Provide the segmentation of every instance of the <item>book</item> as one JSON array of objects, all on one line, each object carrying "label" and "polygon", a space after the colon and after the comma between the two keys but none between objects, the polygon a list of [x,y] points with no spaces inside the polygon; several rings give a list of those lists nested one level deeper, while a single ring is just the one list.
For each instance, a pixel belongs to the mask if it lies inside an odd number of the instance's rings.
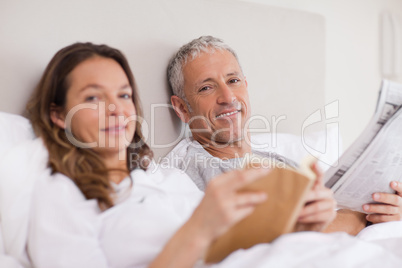
[{"label": "book", "polygon": [[225,233],[214,241],[208,249],[204,258],[204,263],[216,263],[221,261],[234,251],[240,249],[246,249],[260,243],[269,243],[281,235],[293,231],[295,227],[299,213],[304,205],[306,195],[313,185],[315,180],[315,173],[310,170],[311,161],[306,160],[301,166],[300,170],[276,167],[269,173],[265,175],[241,189],[240,192],[253,191],[264,191],[268,196],[267,200],[261,204],[257,205],[254,212],[233,226]]},{"label": "book", "polygon": [[325,186],[332,189],[339,208],[343,208],[365,213],[362,209],[363,205],[369,203],[375,203],[372,198],[372,193],[379,192],[394,193],[394,190],[389,185],[391,181],[396,180],[402,181],[402,144],[401,140],[402,126],[402,85],[388,80],[383,80],[381,84],[376,110],[372,118],[365,129],[339,159],[337,165],[333,165],[324,175]]}]

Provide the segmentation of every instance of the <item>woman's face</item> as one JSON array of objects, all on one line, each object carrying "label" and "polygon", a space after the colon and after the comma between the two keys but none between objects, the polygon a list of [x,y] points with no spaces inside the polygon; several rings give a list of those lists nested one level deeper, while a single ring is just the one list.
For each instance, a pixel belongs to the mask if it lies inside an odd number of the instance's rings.
[{"label": "woman's face", "polygon": [[121,157],[125,158],[127,146],[131,143],[135,132],[136,122],[136,113],[134,104],[132,100],[132,90],[127,77],[121,66],[113,59],[96,56],[86,60],[75,67],[66,79],[69,86],[66,98],[66,108],[63,114],[62,118],[69,140],[78,147],[82,147],[91,148],[98,153],[107,157],[113,157],[113,153],[120,153]]}]

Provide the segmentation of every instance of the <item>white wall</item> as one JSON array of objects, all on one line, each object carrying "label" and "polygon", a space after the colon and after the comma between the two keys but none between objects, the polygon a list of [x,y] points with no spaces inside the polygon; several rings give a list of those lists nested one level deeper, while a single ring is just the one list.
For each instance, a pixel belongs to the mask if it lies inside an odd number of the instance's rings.
[{"label": "white wall", "polygon": [[381,80],[380,60],[380,16],[384,11],[402,13],[402,0],[396,0],[243,0],[243,1],[304,10],[324,15],[326,21],[326,103],[339,99],[339,124],[345,148],[354,141],[369,121],[374,112],[378,92]]},{"label": "white wall", "polygon": [[[307,12],[252,3],[239,2],[231,0],[218,1],[206,0],[120,0],[116,3],[109,0],[74,0],[64,1],[42,0],[0,0],[0,111],[15,113],[22,113],[26,102],[52,55],[62,47],[77,41],[104,43],[121,49],[127,57],[135,75],[144,109],[144,132],[148,143],[154,151],[156,157],[164,155],[183,137],[182,126],[173,111],[168,105],[171,93],[166,80],[166,67],[169,59],[181,45],[195,38],[205,34],[217,36],[229,43],[239,54],[244,69],[248,77],[253,114],[264,116],[268,120],[267,128],[272,131],[289,132],[300,135],[305,118],[317,109],[324,105],[325,33],[325,22],[323,16]],[[308,103],[299,101],[305,98],[305,94],[314,95]]]}]

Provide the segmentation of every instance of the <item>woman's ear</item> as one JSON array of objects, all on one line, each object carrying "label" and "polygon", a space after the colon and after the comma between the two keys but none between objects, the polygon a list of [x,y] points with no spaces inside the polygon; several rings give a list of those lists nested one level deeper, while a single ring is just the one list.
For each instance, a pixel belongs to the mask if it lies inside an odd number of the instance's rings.
[{"label": "woman's ear", "polygon": [[54,124],[62,129],[65,129],[66,126],[65,121],[64,114],[62,113],[62,109],[54,104],[53,102],[50,107],[50,118],[53,123]]},{"label": "woman's ear", "polygon": [[184,100],[177,96],[173,95],[172,97],[171,95],[171,102],[174,109],[177,115],[181,120],[182,122],[187,123],[190,119],[190,114],[187,105],[184,101]]}]

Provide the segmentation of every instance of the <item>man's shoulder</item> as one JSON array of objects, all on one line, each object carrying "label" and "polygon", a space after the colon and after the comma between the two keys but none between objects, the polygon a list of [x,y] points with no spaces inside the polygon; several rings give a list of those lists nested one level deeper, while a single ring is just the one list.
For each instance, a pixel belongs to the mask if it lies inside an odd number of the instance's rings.
[{"label": "man's shoulder", "polygon": [[167,161],[168,165],[171,167],[182,169],[184,163],[185,163],[192,159],[196,154],[203,155],[206,157],[209,155],[205,149],[196,141],[192,138],[190,137],[182,140],[164,157],[163,161]]}]

